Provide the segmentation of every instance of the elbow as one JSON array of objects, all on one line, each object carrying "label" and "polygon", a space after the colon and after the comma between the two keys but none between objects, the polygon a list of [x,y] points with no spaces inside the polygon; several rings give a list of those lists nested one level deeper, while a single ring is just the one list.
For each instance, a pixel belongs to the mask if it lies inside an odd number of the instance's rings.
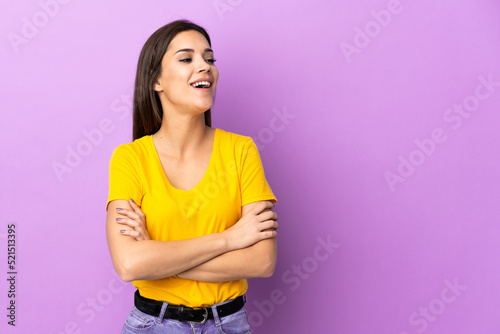
[{"label": "elbow", "polygon": [[272,276],[273,276],[275,270],[276,264],[276,259],[274,258],[268,258],[262,266],[262,271],[260,276],[264,278],[268,278]]},{"label": "elbow", "polygon": [[263,242],[259,243],[259,249],[258,254],[256,257],[259,261],[259,268],[258,273],[259,273],[258,277],[267,278],[273,276],[275,270],[277,259],[277,249],[275,240],[270,239]]},{"label": "elbow", "polygon": [[115,263],[114,266],[117,273],[120,278],[125,282],[130,282],[136,280],[137,280],[136,273],[135,275],[134,266],[129,262],[131,261],[122,261],[119,263]]},{"label": "elbow", "polygon": [[131,274],[129,272],[121,270],[122,271],[117,271],[118,276],[125,282],[133,282],[131,281],[135,280]]}]

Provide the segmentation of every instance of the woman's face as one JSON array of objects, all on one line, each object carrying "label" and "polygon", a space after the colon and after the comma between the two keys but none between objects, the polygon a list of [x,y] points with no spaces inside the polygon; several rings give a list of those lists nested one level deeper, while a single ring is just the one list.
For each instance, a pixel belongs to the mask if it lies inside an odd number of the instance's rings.
[{"label": "woman's face", "polygon": [[[155,89],[159,94],[164,113],[170,113],[174,110],[181,113],[193,115],[198,115],[211,108],[213,103],[213,98],[219,74],[214,62],[214,55],[205,37],[199,32],[190,30],[179,33],[172,39],[162,60],[162,71],[155,85]],[[201,82],[202,84],[195,84]]]}]

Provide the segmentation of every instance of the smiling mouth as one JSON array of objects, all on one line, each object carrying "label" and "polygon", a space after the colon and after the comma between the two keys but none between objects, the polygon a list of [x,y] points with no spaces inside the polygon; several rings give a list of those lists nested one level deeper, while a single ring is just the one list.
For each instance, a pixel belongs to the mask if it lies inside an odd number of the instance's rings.
[{"label": "smiling mouth", "polygon": [[208,81],[198,81],[200,82],[196,82],[190,85],[193,87],[196,88],[207,88],[211,87],[211,83]]}]

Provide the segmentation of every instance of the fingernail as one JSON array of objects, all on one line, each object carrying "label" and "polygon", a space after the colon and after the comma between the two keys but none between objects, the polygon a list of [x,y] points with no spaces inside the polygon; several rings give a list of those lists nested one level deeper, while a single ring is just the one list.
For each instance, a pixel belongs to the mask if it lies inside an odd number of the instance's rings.
[{"label": "fingernail", "polygon": [[130,199],[135,205],[135,201],[131,198]]},{"label": "fingernail", "polygon": [[121,221],[123,219],[121,218],[116,218],[116,221]]},{"label": "fingernail", "polygon": [[122,211],[122,208],[116,208],[117,211]]},{"label": "fingernail", "polygon": [[121,233],[124,233],[126,231],[124,230],[120,230]]}]

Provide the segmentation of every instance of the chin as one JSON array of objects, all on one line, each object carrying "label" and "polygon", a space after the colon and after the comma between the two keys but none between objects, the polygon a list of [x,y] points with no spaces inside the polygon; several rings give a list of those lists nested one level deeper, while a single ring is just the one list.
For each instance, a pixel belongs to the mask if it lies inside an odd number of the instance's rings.
[{"label": "chin", "polygon": [[209,109],[211,109],[213,105],[213,103],[206,103],[208,104],[204,104],[196,105],[195,108],[196,110],[202,113],[208,110]]}]

